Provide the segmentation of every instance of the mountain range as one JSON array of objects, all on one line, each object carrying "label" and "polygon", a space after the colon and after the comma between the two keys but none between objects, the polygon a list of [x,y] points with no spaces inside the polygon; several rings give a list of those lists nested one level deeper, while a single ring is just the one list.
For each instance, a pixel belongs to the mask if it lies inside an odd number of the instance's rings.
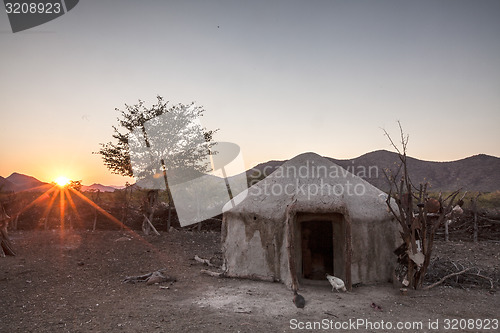
[{"label": "mountain range", "polygon": [[[26,175],[15,172],[6,178],[0,176],[0,191],[14,192],[29,191],[45,191],[55,185],[49,183],[43,182],[31,176]],[[112,192],[117,189],[123,187],[119,186],[108,186],[100,184],[95,183],[89,186],[83,185],[81,191],[97,190],[98,189],[102,192]]]},{"label": "mountain range", "polygon": [[0,191],[9,191],[16,192],[28,190],[33,191],[45,191],[53,185],[40,181],[33,177],[15,172],[6,178],[0,176]]},{"label": "mountain range", "polygon": [[[471,191],[492,192],[500,190],[500,158],[483,154],[479,154],[455,161],[441,162],[425,161],[410,157],[407,158],[408,171],[414,184],[427,182],[430,186],[429,191],[450,191],[459,189]],[[384,174],[384,170],[396,171],[399,160],[398,154],[384,150],[377,150],[352,159],[337,159],[325,157],[350,172],[364,179],[373,185],[385,191],[388,191],[388,184]],[[44,191],[54,185],[43,182],[33,177],[13,172],[8,178],[0,177],[0,191]],[[248,177],[261,178],[268,175],[287,160],[271,161],[259,164],[245,172]],[[82,191],[97,189],[103,192],[110,192],[123,187],[115,186],[108,186],[100,184],[93,184],[89,186],[83,186]]]},{"label": "mountain range", "polygon": [[[429,182],[429,191],[452,191],[460,188],[470,191],[492,192],[500,190],[500,158],[483,154],[479,154],[455,161],[443,162],[424,161],[407,156],[408,171],[414,184]],[[400,161],[397,153],[384,150],[378,150],[360,156],[356,158],[343,160],[325,157],[352,173],[364,179],[381,190],[388,191],[389,187],[383,170],[390,170],[395,173]],[[262,163],[247,171],[247,175],[268,175],[287,160],[281,161],[270,161]]]}]

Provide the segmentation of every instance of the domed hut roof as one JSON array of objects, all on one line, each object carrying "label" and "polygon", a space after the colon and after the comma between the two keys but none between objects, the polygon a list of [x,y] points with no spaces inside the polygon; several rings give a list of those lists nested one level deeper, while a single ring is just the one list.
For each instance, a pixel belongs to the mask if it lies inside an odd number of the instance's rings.
[{"label": "domed hut roof", "polygon": [[330,161],[314,153],[306,153],[297,156],[283,164],[270,175],[237,196],[224,206],[222,236],[225,272],[227,276],[257,278],[282,282],[295,289],[298,283],[313,280],[325,280],[325,273],[337,276],[345,281],[348,288],[353,284],[386,281],[390,280],[395,259],[393,252],[399,240],[398,226],[386,206],[386,194],[364,180]]}]

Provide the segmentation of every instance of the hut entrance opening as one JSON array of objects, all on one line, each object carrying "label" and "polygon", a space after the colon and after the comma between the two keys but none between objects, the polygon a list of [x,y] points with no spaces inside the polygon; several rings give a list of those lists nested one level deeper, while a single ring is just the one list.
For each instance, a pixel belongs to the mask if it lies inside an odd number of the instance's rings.
[{"label": "hut entrance opening", "polygon": [[346,236],[345,221],[342,214],[334,213],[336,214],[300,214],[298,217],[298,229],[300,237],[297,237],[298,244],[297,248],[301,249],[298,254],[298,263],[297,272],[299,277],[303,280],[310,281],[326,281],[325,275],[329,274],[345,279],[345,265],[346,261],[345,252],[345,244]]}]

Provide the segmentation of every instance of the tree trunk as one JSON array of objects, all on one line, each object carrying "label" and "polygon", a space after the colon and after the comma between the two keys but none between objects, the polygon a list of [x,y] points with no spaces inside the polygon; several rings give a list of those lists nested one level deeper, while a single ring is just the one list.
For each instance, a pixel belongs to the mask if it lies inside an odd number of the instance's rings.
[{"label": "tree trunk", "polygon": [[10,255],[15,256],[15,253],[13,249],[12,245],[8,236],[7,228],[10,217],[6,214],[4,207],[0,203],[0,257],[5,257],[6,255]]},{"label": "tree trunk", "polygon": [[166,171],[167,167],[164,159],[161,159],[161,163],[163,170],[163,174],[165,185],[165,189],[167,193],[168,197],[168,205],[169,205],[167,222],[166,225],[166,231],[169,232],[170,230],[171,224],[172,212],[173,202],[171,192],[168,183],[167,175]]},{"label": "tree trunk", "polygon": [[445,223],[445,241],[448,242],[449,240],[449,220],[446,220]]},{"label": "tree trunk", "polygon": [[97,220],[97,209],[94,209],[94,218],[92,231],[95,232],[96,228]]},{"label": "tree trunk", "polygon": [[18,223],[19,215],[21,214],[16,214],[16,215],[12,222],[11,227],[10,227],[12,231],[16,231],[18,228]]},{"label": "tree trunk", "polygon": [[[169,232],[170,230],[171,224],[172,208],[170,203],[170,199],[169,200],[168,216],[166,226],[166,231]],[[169,197],[170,198],[170,195]]]},{"label": "tree trunk", "polygon": [[291,288],[294,292],[298,290],[299,286],[295,264],[295,247],[294,220],[295,220],[293,216],[291,216],[295,214],[294,209],[295,211],[295,201],[287,206],[286,211],[286,221],[285,223],[287,227],[287,242],[288,260],[289,270],[291,278]]},{"label": "tree trunk", "polygon": [[[146,211],[146,214],[144,214],[144,218],[142,226],[142,229],[145,235],[149,235],[149,231],[150,232],[153,219],[155,210],[155,205],[158,198],[158,190],[152,190],[148,191],[145,205],[146,205],[145,211]],[[149,217],[147,217],[147,213],[149,213]]]},{"label": "tree trunk", "polygon": [[477,208],[477,200],[480,195],[479,193],[475,198],[471,199],[473,200],[472,206],[474,219],[473,220],[473,240],[476,244],[478,241],[478,227]]},{"label": "tree trunk", "polygon": [[[97,207],[94,207],[94,216],[93,227],[92,231],[95,232],[97,223],[97,218],[98,216],[97,211]],[[96,205],[99,205],[100,201],[100,191],[98,188],[97,191],[93,197],[93,200]]]}]

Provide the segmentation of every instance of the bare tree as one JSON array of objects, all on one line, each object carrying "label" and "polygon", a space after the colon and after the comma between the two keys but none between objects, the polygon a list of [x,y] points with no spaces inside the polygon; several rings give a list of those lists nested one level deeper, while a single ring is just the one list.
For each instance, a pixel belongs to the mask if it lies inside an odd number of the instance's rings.
[{"label": "bare tree", "polygon": [[[437,201],[429,198],[427,190],[428,184],[426,183],[415,186],[412,182],[408,170],[407,151],[409,136],[405,135],[400,122],[398,122],[400,133],[400,146],[396,144],[389,134],[384,129],[384,133],[388,138],[392,146],[396,151],[400,160],[395,170],[383,170],[390,188],[386,202],[390,211],[401,226],[400,232],[404,243],[395,251],[398,256],[397,276],[404,285],[416,289],[421,289],[425,275],[430,262],[436,232],[450,214],[460,190],[456,190],[445,198],[440,194],[437,200],[438,206],[437,212],[429,212],[431,200]],[[415,214],[415,205],[418,210]]]}]

